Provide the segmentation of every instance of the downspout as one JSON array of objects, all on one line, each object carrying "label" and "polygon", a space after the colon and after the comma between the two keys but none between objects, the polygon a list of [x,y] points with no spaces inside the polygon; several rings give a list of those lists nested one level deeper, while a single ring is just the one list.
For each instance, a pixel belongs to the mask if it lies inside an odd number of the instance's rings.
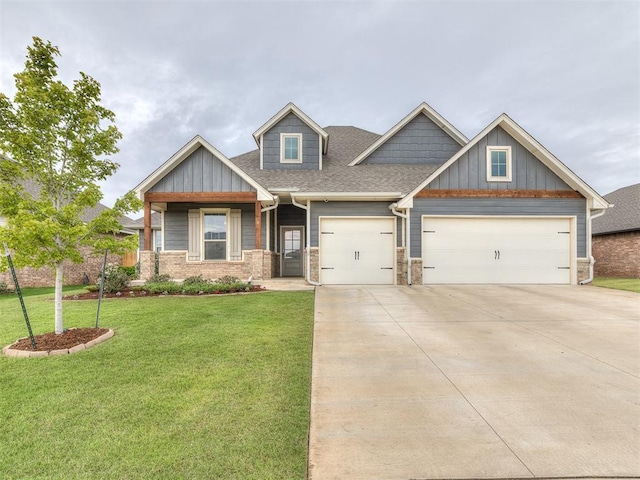
[{"label": "downspout", "polygon": [[297,202],[293,194],[291,194],[291,200],[293,205],[306,211],[306,248],[307,252],[306,259],[306,281],[311,285],[317,286],[321,286],[321,284],[310,279],[310,259],[311,237],[310,228],[311,224],[310,213],[310,200],[307,200],[307,204],[305,205]]},{"label": "downspout", "polygon": [[[274,198],[275,202],[273,206],[265,207],[261,209],[261,213],[268,212],[275,209],[279,206],[279,196],[275,195]],[[267,229],[266,236],[267,250],[270,250],[270,225],[269,216],[268,214],[266,218],[267,220],[267,224],[268,228]]]},{"label": "downspout", "polygon": [[411,269],[410,242],[410,216],[407,208],[407,213],[402,213],[397,210],[397,203],[393,203],[388,207],[393,214],[404,219],[405,223],[405,229],[404,240],[405,252],[407,264],[407,283],[409,286],[412,285]]},{"label": "downspout", "polygon": [[594,275],[594,267],[595,259],[592,252],[592,220],[601,216],[607,211],[603,209],[595,215],[589,215],[589,221],[587,224],[587,241],[589,249],[589,256],[590,260],[589,267],[589,277],[586,279],[579,282],[579,285],[584,285],[592,282]]}]

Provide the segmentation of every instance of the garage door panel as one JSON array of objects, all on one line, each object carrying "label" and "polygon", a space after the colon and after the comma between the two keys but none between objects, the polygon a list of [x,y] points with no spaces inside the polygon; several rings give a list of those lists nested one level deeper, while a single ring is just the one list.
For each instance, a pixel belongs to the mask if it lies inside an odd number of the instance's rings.
[{"label": "garage door panel", "polygon": [[395,218],[363,218],[342,217],[338,218],[320,218],[320,246],[321,284],[393,284],[395,275],[395,236],[394,231],[396,223]]},{"label": "garage door panel", "polygon": [[423,283],[549,283],[566,284],[571,282],[571,220],[566,218],[520,218],[506,217],[480,218],[458,217],[423,217]]}]

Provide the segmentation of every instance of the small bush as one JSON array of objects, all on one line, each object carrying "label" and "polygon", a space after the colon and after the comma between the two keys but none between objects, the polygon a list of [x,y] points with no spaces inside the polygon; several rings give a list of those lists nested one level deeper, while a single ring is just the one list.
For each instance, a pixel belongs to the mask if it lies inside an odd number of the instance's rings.
[{"label": "small bush", "polygon": [[153,283],[160,283],[169,282],[172,280],[171,279],[170,275],[166,274],[162,274],[162,275],[158,274],[154,274],[152,278],[146,282],[146,284]]},{"label": "small bush", "polygon": [[181,293],[183,289],[182,285],[176,282],[170,281],[166,281],[162,282],[147,282],[145,286],[151,294],[161,294],[165,292],[170,293]]},{"label": "small bush", "polygon": [[210,283],[209,280],[203,279],[202,275],[199,275],[195,276],[187,277],[183,282],[183,286],[206,284]]},{"label": "small bush", "polygon": [[229,275],[225,275],[215,280],[216,285],[217,284],[222,284],[229,285],[243,283],[239,278]]},{"label": "small bush", "polygon": [[132,279],[136,277],[136,267],[134,266],[120,266],[119,269],[123,272],[130,278],[132,278]]},{"label": "small bush", "polygon": [[9,291],[8,285],[4,282],[0,281],[0,294],[4,293],[8,293]]},{"label": "small bush", "polygon": [[240,282],[234,283],[203,283],[199,284],[183,285],[182,293],[189,294],[210,293],[224,293],[246,291],[246,289],[251,287],[248,284]]},{"label": "small bush", "polygon": [[129,281],[129,277],[116,265],[108,265],[105,270],[105,276],[104,280],[103,291],[107,293],[114,293],[119,291],[127,287]]}]

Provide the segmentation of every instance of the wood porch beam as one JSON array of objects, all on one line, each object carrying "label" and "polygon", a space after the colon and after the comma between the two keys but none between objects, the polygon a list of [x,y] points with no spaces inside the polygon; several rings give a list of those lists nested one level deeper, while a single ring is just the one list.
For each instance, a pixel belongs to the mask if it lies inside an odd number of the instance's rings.
[{"label": "wood porch beam", "polygon": [[508,190],[478,189],[426,189],[416,193],[415,198],[511,198],[584,198],[581,194],[572,190],[516,190],[512,189]]},{"label": "wood porch beam", "polygon": [[145,202],[179,202],[186,203],[190,202],[197,203],[207,202],[246,203],[251,203],[257,201],[257,196],[256,192],[147,192],[144,196]]},{"label": "wood porch beam", "polygon": [[144,250],[147,251],[151,250],[151,203],[145,200],[144,207]]},{"label": "wood porch beam", "polygon": [[261,202],[256,200],[255,205],[255,249],[258,250],[262,249],[261,244]]}]

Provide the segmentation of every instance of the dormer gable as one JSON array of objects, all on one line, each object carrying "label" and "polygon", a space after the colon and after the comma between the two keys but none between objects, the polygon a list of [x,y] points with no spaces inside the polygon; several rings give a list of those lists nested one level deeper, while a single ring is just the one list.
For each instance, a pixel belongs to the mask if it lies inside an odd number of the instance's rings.
[{"label": "dormer gable", "polygon": [[260,170],[322,170],[322,160],[328,149],[329,134],[324,130],[293,103],[289,103],[268,121],[254,132],[253,136],[260,150]]}]

